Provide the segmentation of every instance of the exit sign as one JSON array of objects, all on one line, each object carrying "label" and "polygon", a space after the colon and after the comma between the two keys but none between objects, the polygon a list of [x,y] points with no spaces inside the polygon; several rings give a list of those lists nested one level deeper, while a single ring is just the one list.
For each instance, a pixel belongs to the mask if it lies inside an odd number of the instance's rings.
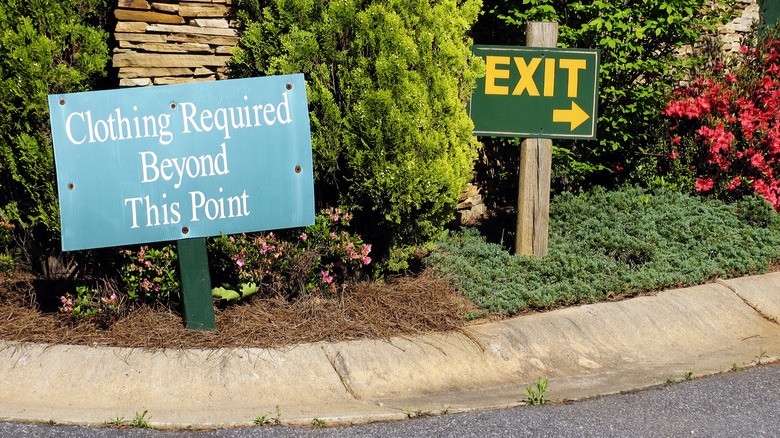
[{"label": "exit sign", "polygon": [[595,139],[598,102],[599,51],[595,49],[574,49],[498,46],[472,46],[472,52],[485,60],[486,76],[479,80],[468,107],[471,118],[475,125],[474,135],[539,138]]}]

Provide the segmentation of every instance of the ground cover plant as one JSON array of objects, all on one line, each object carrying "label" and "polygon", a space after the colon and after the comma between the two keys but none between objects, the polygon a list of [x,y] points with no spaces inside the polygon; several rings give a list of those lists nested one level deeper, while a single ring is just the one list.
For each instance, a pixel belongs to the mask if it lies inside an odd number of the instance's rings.
[{"label": "ground cover plant", "polygon": [[486,314],[510,315],[525,311],[628,297],[644,292],[703,283],[719,277],[725,278],[763,272],[780,257],[780,217],[765,200],[759,197],[749,197],[729,205],[717,200],[707,200],[659,188],[654,192],[632,186],[613,191],[598,190],[578,195],[564,193],[556,197],[551,204],[549,252],[545,258],[516,257],[500,244],[486,242],[476,227],[455,232],[439,242],[437,249],[427,260],[427,264],[449,278],[454,286],[483,310],[471,316]]}]

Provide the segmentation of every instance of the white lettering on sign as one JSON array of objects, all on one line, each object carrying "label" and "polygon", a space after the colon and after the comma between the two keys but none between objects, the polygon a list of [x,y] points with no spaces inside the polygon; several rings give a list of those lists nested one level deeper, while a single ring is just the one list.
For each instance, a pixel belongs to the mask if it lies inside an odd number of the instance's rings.
[{"label": "white lettering on sign", "polygon": [[[100,143],[135,139],[158,138],[159,144],[168,145],[174,140],[173,132],[169,130],[172,114],[166,112],[156,115],[141,115],[123,116],[121,108],[116,108],[108,113],[100,116],[93,114],[91,110],[72,112],[65,119],[65,134],[71,143],[77,145],[85,143]],[[234,107],[199,110],[193,102],[182,102],[182,135],[194,132],[209,132],[215,129],[223,134],[224,139],[231,139],[230,131],[236,129],[274,125],[275,123],[286,124],[292,122],[289,107],[288,95],[285,91],[279,104],[263,103]],[[138,111],[138,106],[133,106],[133,112]],[[244,101],[250,100],[248,96],[243,96]],[[172,110],[177,105],[171,105]]]},{"label": "white lettering on sign", "polygon": [[[135,116],[131,118],[123,117],[120,108],[116,108],[105,117],[93,120],[92,111],[77,112],[71,113],[66,119],[65,132],[70,142],[77,145],[86,142],[91,143],[121,140],[158,137],[160,144],[169,145],[173,139],[173,134],[168,129],[170,122],[171,114],[161,114],[155,118],[154,116]],[[135,105],[132,110],[137,111]]]},{"label": "white lettering on sign", "polygon": [[154,182],[161,178],[166,181],[171,181],[175,176],[179,177],[173,187],[177,190],[180,186],[185,175],[192,179],[199,177],[213,176],[218,175],[225,175],[229,173],[227,157],[226,144],[223,142],[220,146],[222,151],[213,156],[209,155],[193,156],[177,158],[165,158],[161,160],[158,166],[158,157],[156,153],[152,151],[148,151],[140,152],[141,158],[142,183]]},{"label": "white lettering on sign", "polygon": [[[132,220],[132,224],[131,228],[139,228],[138,224],[139,214],[146,213],[146,227],[179,223],[181,219],[181,215],[179,211],[180,206],[179,202],[165,203],[151,203],[149,194],[144,197],[128,198],[124,200],[125,206],[130,204]],[[167,194],[163,193],[162,198],[167,198]],[[139,210],[139,206],[143,208]]]},{"label": "white lettering on sign", "polygon": [[[264,124],[270,126],[276,123],[286,124],[291,122],[287,92],[283,92],[283,101],[275,106],[269,103],[265,104],[248,105],[241,107],[219,108],[213,110],[203,109],[199,112],[197,107],[194,103],[188,102],[181,103],[183,120],[183,128],[182,133],[200,132],[209,132],[215,128],[223,133],[225,139],[230,139],[230,130],[251,127],[260,127]],[[243,100],[248,100],[246,95]]]},{"label": "white lettering on sign", "polygon": [[[209,220],[248,216],[250,212],[247,207],[247,201],[249,197],[245,189],[240,196],[209,198],[201,191],[196,191],[190,192],[192,212],[191,221],[196,222],[200,220],[200,212]],[[219,187],[219,192],[223,193],[223,188]]]}]

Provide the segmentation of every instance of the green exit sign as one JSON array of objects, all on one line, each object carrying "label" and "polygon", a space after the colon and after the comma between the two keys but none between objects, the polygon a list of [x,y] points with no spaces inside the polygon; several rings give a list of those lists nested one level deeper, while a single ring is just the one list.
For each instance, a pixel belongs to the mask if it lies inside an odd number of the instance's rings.
[{"label": "green exit sign", "polygon": [[472,52],[485,60],[486,76],[480,79],[469,103],[469,113],[475,125],[474,135],[539,138],[595,139],[598,102],[599,51],[595,49],[571,49],[501,46],[472,46]]}]

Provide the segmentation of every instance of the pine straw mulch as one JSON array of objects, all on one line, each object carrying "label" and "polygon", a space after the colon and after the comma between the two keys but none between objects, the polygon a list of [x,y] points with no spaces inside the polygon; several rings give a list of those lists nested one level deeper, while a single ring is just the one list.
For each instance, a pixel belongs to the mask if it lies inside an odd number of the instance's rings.
[{"label": "pine straw mulch", "polygon": [[61,344],[114,346],[150,349],[171,348],[196,348],[277,347],[321,341],[333,342],[365,338],[386,339],[396,336],[457,330],[465,325],[464,315],[475,307],[452,288],[447,281],[428,272],[418,275],[395,278],[383,283],[360,283],[340,298],[326,299],[308,296],[290,302],[280,299],[254,297],[247,302],[215,309],[217,331],[209,332],[184,329],[180,313],[170,309],[141,307],[113,320],[85,318],[79,321],[53,310],[42,312],[39,295],[47,291],[35,290],[34,282],[29,279],[18,279],[0,282],[0,338],[9,341]]}]

